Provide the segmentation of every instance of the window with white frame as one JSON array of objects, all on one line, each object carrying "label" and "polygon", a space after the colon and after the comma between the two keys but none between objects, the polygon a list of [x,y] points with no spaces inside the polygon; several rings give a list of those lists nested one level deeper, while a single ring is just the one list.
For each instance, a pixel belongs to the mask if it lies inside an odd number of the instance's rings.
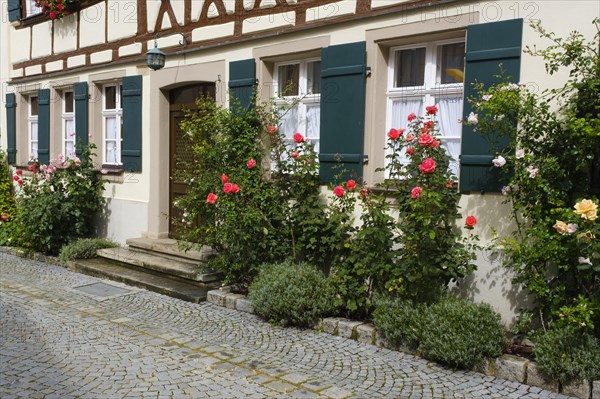
[{"label": "window with white frame", "polygon": [[[408,123],[407,118],[409,114],[414,113],[423,117],[426,105],[436,105],[439,110],[438,117],[441,144],[451,157],[450,167],[453,173],[458,176],[460,148],[461,126],[460,121],[462,119],[465,42],[457,39],[390,48],[387,100],[387,122],[388,128],[406,128]],[[403,153],[400,162],[408,163],[407,157]]]},{"label": "window with white frame", "polygon": [[41,14],[43,9],[36,4],[36,0],[24,0],[24,4],[26,17],[32,16],[34,15]]},{"label": "window with white frame", "polygon": [[76,143],[75,124],[74,99],[73,91],[63,91],[62,122],[62,133],[63,137],[62,144],[62,153],[69,158],[73,158],[76,156],[75,141]]},{"label": "window with white frame", "polygon": [[[306,59],[279,63],[275,63],[275,83],[277,96],[276,105],[285,107],[287,111],[283,113],[279,128],[281,133],[285,134],[288,141],[292,143],[294,134],[298,132],[304,135],[315,147],[315,151],[319,153],[320,127],[320,76],[321,62],[319,58]],[[289,108],[285,104],[295,104]]]},{"label": "window with white frame", "polygon": [[29,136],[29,145],[30,159],[38,159],[38,96],[30,96],[28,103],[28,114]]},{"label": "window with white frame", "polygon": [[102,112],[103,120],[103,164],[112,165],[121,165],[121,144],[122,114],[121,98],[122,96],[122,88],[121,84],[113,84],[103,86],[103,108]]}]

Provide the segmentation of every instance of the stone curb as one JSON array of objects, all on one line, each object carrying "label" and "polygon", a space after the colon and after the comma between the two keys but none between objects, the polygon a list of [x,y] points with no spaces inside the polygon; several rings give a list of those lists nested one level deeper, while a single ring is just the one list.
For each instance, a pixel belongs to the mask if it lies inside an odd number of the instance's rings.
[{"label": "stone curb", "polygon": [[3,253],[19,257],[36,261],[50,264],[63,267],[66,267],[66,264],[60,261],[57,257],[46,255],[36,252],[29,252],[18,248],[10,247],[0,246],[0,253]]},{"label": "stone curb", "polygon": [[[576,381],[568,385],[563,386],[557,382],[549,381],[540,371],[535,362],[512,355],[505,354],[494,360],[488,360],[476,367],[473,371],[497,378],[529,385],[583,399],[600,399],[600,381]],[[329,334],[352,339],[364,344],[374,345],[380,347],[415,354],[407,348],[397,348],[390,344],[376,329],[372,324],[338,317],[320,319],[313,328]],[[229,287],[222,288],[208,292],[207,301],[216,305],[249,313],[254,313],[252,304],[245,296],[231,293]]]}]

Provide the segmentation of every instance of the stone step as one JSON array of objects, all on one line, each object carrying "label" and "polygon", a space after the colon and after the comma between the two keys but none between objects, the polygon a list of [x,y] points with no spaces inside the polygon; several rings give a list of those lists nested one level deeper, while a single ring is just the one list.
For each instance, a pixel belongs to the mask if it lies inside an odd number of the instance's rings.
[{"label": "stone step", "polygon": [[70,270],[98,277],[121,282],[130,285],[143,288],[169,296],[187,301],[198,303],[206,300],[207,292],[218,287],[219,283],[207,283],[209,284],[187,282],[183,280],[179,280],[173,277],[167,277],[163,275],[156,274],[148,270],[131,266],[112,260],[104,258],[94,258],[67,262]]},{"label": "stone step", "polygon": [[162,239],[140,238],[133,238],[125,240],[131,250],[142,251],[160,254],[163,256],[174,256],[178,258],[185,259],[201,263],[206,262],[217,253],[209,247],[205,247],[200,250],[196,250],[192,249],[188,251],[180,250],[177,241],[173,239]]},{"label": "stone step", "polygon": [[98,250],[97,255],[101,257],[113,260],[144,269],[149,269],[159,273],[184,279],[204,283],[218,281],[222,280],[222,273],[210,271],[202,271],[199,265],[188,260],[183,261],[171,258],[167,258],[163,257],[158,254],[136,251],[125,248],[108,248]]}]

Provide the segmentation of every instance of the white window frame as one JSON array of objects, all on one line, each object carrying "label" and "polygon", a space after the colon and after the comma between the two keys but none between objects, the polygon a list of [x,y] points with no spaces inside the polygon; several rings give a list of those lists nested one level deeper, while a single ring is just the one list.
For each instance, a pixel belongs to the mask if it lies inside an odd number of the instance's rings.
[{"label": "white window frame", "polygon": [[[426,106],[437,104],[439,98],[460,98],[461,103],[464,95],[464,83],[455,83],[443,84],[439,83],[438,71],[442,67],[438,65],[438,48],[444,45],[465,43],[465,38],[452,39],[417,43],[389,48],[388,75],[386,117],[386,132],[392,128],[407,128],[408,120],[402,120],[403,126],[393,126],[392,109],[394,100],[404,99],[411,100],[420,99],[423,112]],[[396,52],[398,51],[417,48],[426,48],[425,61],[424,84],[420,86],[400,87],[394,87],[396,76]],[[449,135],[443,133],[440,137],[441,145],[445,146],[449,140],[458,141],[459,153],[452,163],[453,172],[458,176],[459,170],[459,163],[458,158],[460,151],[461,130],[459,120],[462,116],[462,111],[456,121],[456,130],[459,134]],[[400,163],[408,163],[408,159],[403,155]],[[389,173],[386,169],[386,179]],[[390,161],[386,158],[386,165]]]},{"label": "white window frame", "polygon": [[[39,111],[39,99],[37,95],[31,95],[28,99],[28,128],[29,160],[38,159],[39,139],[39,125],[38,121]],[[32,109],[33,108],[32,104],[34,97],[38,102],[38,113],[33,116]],[[35,140],[33,139],[33,135],[34,125],[37,133],[37,139]],[[34,152],[33,145],[34,143],[37,144],[37,148]]]},{"label": "white window frame", "polygon": [[[316,150],[319,148],[320,138],[320,120],[318,124],[319,129],[317,137],[308,137],[307,132],[307,109],[312,105],[320,106],[321,93],[310,93],[308,90],[308,74],[307,63],[321,61],[319,56],[288,61],[280,62],[274,64],[274,87],[276,95],[275,102],[275,106],[284,106],[298,100],[297,109],[297,115],[298,119],[296,132],[300,133],[314,145]],[[299,68],[298,95],[281,96],[279,92],[285,88],[279,88],[279,67],[298,64]],[[287,137],[286,142],[291,146],[293,142],[293,137]]]},{"label": "white window frame", "polygon": [[[115,83],[113,84],[106,84],[102,86],[102,129],[103,133],[102,138],[102,142],[103,146],[102,150],[102,154],[103,165],[122,165],[121,158],[121,153],[122,131],[121,133],[122,117],[121,90],[121,83]],[[115,87],[115,109],[106,109],[106,89],[109,87]],[[116,139],[107,139],[107,119],[115,117],[116,133]],[[108,142],[115,142],[116,146],[116,162],[108,162],[107,158]]]},{"label": "white window frame", "polygon": [[[63,92],[62,105],[62,132],[63,136],[62,145],[62,154],[64,154],[65,158],[75,158],[75,146],[76,142],[75,127],[75,105],[74,94],[73,90],[66,90]],[[67,112],[67,93],[73,93],[73,109],[71,112]],[[73,154],[67,154],[68,143],[72,143],[73,149]],[[67,126],[68,122],[72,122],[73,127],[72,132],[68,131]]]},{"label": "white window frame", "polygon": [[35,0],[26,0],[24,1],[25,7],[25,16],[28,17],[40,14],[42,13],[42,8],[37,6],[35,3]]}]

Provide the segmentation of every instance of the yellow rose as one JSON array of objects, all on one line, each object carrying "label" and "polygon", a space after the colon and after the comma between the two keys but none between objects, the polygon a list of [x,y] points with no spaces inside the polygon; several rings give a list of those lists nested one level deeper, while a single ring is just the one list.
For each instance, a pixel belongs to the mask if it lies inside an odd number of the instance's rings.
[{"label": "yellow rose", "polygon": [[567,234],[568,232],[567,224],[564,222],[557,220],[553,227],[557,232],[563,235]]},{"label": "yellow rose", "polygon": [[588,220],[593,221],[597,218],[597,210],[598,206],[592,200],[584,199],[578,203],[574,206],[575,210],[575,213],[579,215],[584,219]]}]

